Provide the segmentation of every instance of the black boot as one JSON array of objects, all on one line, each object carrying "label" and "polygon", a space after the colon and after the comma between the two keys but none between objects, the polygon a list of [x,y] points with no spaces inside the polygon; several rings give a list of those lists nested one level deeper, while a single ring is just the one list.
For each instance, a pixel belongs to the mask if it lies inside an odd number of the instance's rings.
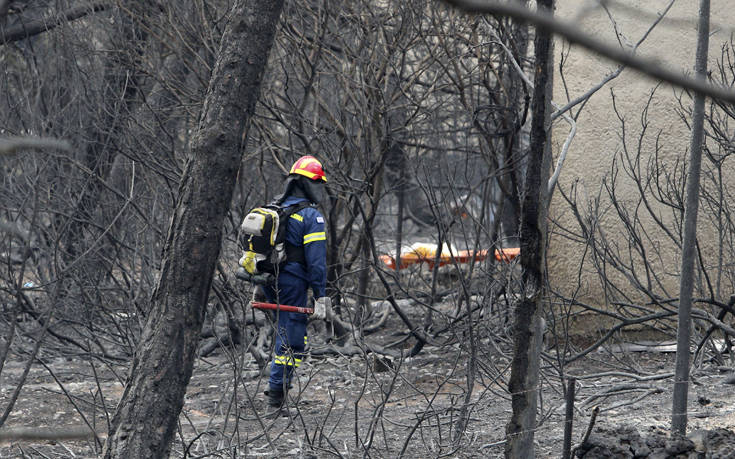
[{"label": "black boot", "polygon": [[284,391],[274,391],[273,389],[265,390],[265,394],[268,399],[268,405],[272,407],[279,408],[283,405],[284,399]]}]

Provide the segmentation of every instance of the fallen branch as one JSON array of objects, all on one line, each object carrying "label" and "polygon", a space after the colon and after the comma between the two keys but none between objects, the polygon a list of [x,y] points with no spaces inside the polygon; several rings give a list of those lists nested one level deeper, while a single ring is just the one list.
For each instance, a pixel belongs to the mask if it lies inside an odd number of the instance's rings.
[{"label": "fallen branch", "polygon": [[0,139],[0,155],[9,155],[14,154],[21,150],[30,149],[54,149],[67,151],[71,151],[71,146],[68,141],[51,138],[23,137],[18,137],[16,138],[10,138]]},{"label": "fallen branch", "polygon": [[623,400],[619,402],[613,404],[601,410],[602,411],[609,411],[617,409],[624,406],[630,405],[634,405],[650,395],[659,394],[663,392],[662,388],[655,387],[650,389],[644,393],[635,398],[631,400]]},{"label": "fallen branch", "polygon": [[643,381],[650,381],[670,378],[674,376],[674,372],[652,374],[652,375],[643,376],[631,373],[615,371],[605,372],[592,374],[576,375],[567,375],[571,378],[574,378],[578,380],[606,378],[611,377],[623,377],[633,379],[640,382]]},{"label": "fallen branch", "polygon": [[313,356],[325,356],[329,355],[348,356],[363,355],[368,351],[372,353],[396,359],[401,357],[400,352],[393,351],[376,344],[363,343],[364,349],[353,343],[351,339],[349,343],[342,346],[337,346],[330,344],[326,346],[317,348],[312,348],[309,353]]},{"label": "fallen branch", "polygon": [[636,392],[644,390],[650,391],[653,390],[660,390],[659,388],[648,385],[643,385],[631,383],[625,383],[616,385],[600,391],[588,397],[580,403],[580,406],[585,406],[598,399],[630,392]]},{"label": "fallen branch", "polygon": [[[723,304],[715,301],[711,301],[711,303],[715,304],[721,308],[721,309],[717,316],[717,320],[722,321],[729,311],[731,315],[735,316],[735,312],[732,307],[735,306],[735,295],[731,295],[731,296],[727,304]],[[711,325],[708,329],[703,337],[700,341],[695,352],[695,355],[699,355],[704,345],[710,337],[717,327],[715,325]]]},{"label": "fallen branch", "polygon": [[47,428],[25,427],[0,429],[0,442],[17,441],[43,441],[66,440],[81,440],[106,436],[106,432],[96,432],[85,426],[78,427],[56,428]]},{"label": "fallen branch", "polygon": [[700,319],[708,322],[714,326],[718,328],[724,333],[732,337],[735,337],[735,328],[731,327],[719,320],[708,312],[697,308],[692,308],[692,317]]}]

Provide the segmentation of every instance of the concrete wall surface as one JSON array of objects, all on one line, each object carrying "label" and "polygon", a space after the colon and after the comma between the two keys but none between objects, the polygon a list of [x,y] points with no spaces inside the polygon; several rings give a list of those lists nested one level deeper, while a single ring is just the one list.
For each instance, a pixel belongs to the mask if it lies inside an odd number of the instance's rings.
[{"label": "concrete wall surface", "polygon": [[[685,121],[692,104],[691,97],[677,89],[626,68],[621,74],[598,91],[577,114],[577,130],[552,201],[548,265],[552,287],[566,297],[610,309],[616,302],[645,303],[652,297],[673,298],[678,296],[681,208],[679,204],[684,192],[683,178],[690,137],[690,132]],[[624,47],[632,47],[648,32],[637,53],[672,69],[693,74],[699,1],[676,1],[665,17],[653,30],[648,30],[671,0],[623,0],[609,3],[607,11],[599,6],[599,1],[557,1],[557,17],[569,22],[595,38],[614,45],[620,41]],[[732,228],[726,224],[730,214],[716,209],[730,206],[728,193],[733,191],[733,158],[709,136],[706,143],[714,155],[704,159],[702,181],[706,196],[700,203],[698,234],[703,261],[707,269],[698,273],[698,291],[695,296],[714,294],[726,302],[733,290]],[[556,68],[553,99],[560,105],[585,93],[617,68],[617,64],[557,37],[555,50]],[[723,61],[723,49],[731,53],[730,40],[735,27],[735,4],[729,0],[711,0],[710,68],[717,74],[718,61]],[[569,130],[567,122],[556,120],[553,134],[555,161]],[[727,133],[727,116],[721,115],[717,124]],[[705,122],[710,135],[718,128]]]}]

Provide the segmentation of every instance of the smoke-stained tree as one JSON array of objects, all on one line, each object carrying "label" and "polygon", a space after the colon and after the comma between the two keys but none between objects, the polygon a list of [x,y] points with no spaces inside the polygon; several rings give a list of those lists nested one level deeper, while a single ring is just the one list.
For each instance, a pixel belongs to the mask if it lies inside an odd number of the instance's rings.
[{"label": "smoke-stained tree", "polygon": [[160,278],[153,294],[152,307],[135,355],[123,396],[118,405],[104,453],[105,458],[164,457],[168,455],[189,380],[191,375],[216,262],[220,252],[224,220],[230,205],[249,125],[259,93],[261,82],[283,3],[279,0],[237,0],[233,5],[224,32],[197,129],[189,144],[189,156],[179,187],[179,196],[169,229],[163,255]]},{"label": "smoke-stained tree", "polygon": [[[551,141],[550,120],[553,68],[553,38],[547,29],[537,29],[534,44],[535,59],[531,133],[524,187],[524,196],[521,207],[520,237],[521,249],[521,264],[523,272],[523,288],[522,297],[516,307],[513,331],[513,355],[509,385],[512,403],[512,414],[506,428],[507,440],[504,456],[511,459],[534,458],[534,432],[536,424],[540,357],[543,328],[543,293],[545,285],[545,249],[547,237],[547,226],[548,204],[546,184],[549,176],[551,160]],[[539,10],[553,12],[554,0],[536,0]]]}]

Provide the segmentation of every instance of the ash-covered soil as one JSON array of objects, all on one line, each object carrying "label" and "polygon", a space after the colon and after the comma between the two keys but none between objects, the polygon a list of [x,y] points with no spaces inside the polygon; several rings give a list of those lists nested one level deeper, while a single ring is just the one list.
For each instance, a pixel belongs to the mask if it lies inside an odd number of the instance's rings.
[{"label": "ash-covered soil", "polygon": [[[510,414],[510,399],[506,389],[510,363],[501,345],[486,338],[478,341],[474,381],[468,371],[467,344],[459,338],[442,347],[427,347],[416,357],[386,362],[372,354],[312,356],[302,365],[290,396],[288,411],[274,415],[267,407],[262,393],[268,379],[242,348],[221,348],[209,357],[198,359],[170,457],[414,457],[503,457],[504,428]],[[594,407],[600,409],[587,443],[576,450],[580,458],[701,457],[735,458],[732,433],[735,429],[735,390],[729,365],[698,364],[690,390],[688,414],[691,441],[668,438],[672,401],[674,353],[614,353],[599,351],[564,368],[564,374],[577,377],[573,441],[578,446],[587,430]],[[97,457],[124,380],[126,368],[74,358],[44,358],[44,365],[34,364],[3,429],[0,457],[77,458]],[[565,406],[559,368],[554,349],[549,349],[544,364],[536,440],[537,458],[559,458],[562,454]],[[0,391],[3,409],[11,397],[24,368],[24,361],[7,362]],[[389,321],[386,330],[367,339],[384,345],[400,340]],[[310,334],[312,349],[324,349],[325,344],[318,333]],[[97,438],[76,439],[89,425],[98,432]],[[394,348],[408,350],[410,340]],[[38,439],[44,434],[56,439]]]}]

